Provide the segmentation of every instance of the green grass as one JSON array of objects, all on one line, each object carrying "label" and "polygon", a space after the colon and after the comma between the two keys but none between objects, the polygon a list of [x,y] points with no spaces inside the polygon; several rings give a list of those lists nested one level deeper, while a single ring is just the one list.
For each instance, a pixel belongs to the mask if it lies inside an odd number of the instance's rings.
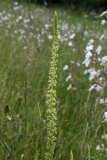
[{"label": "green grass", "polygon": [[[57,126],[58,127],[57,142],[54,158],[56,160],[65,160],[70,159],[70,153],[72,149],[74,160],[103,160],[107,158],[106,153],[100,155],[95,149],[98,144],[104,143],[101,137],[104,130],[106,132],[104,124],[102,126],[102,118],[103,110],[102,106],[95,102],[98,96],[100,99],[100,94],[93,91],[87,101],[87,98],[89,94],[88,90],[90,86],[88,76],[84,75],[84,71],[85,67],[81,64],[84,59],[84,50],[89,40],[92,38],[96,40],[96,46],[99,42],[98,37],[102,32],[99,20],[90,17],[86,18],[82,15],[75,14],[68,10],[68,11],[59,8],[50,8],[50,9],[31,4],[18,4],[21,8],[14,10],[14,4],[12,0],[11,2],[4,0],[6,1],[0,3],[0,13],[2,13],[1,18],[0,27],[0,99],[0,160],[7,160],[8,158],[18,160],[34,160],[37,150],[39,153],[39,160],[43,160],[45,151],[46,141],[46,92],[48,84],[48,77],[50,62],[52,45],[53,39],[48,39],[48,35],[53,35],[53,23],[54,11],[56,10],[58,14],[59,24],[59,34],[62,36],[59,40],[59,48],[58,52],[59,56],[58,69],[57,76],[58,74],[57,93],[57,113],[58,117]],[[67,63],[75,80],[73,84],[77,87],[77,91],[67,90],[67,88],[70,82],[65,82],[68,73],[62,70],[63,68]],[[10,107],[10,111],[9,116],[13,119],[8,120],[3,112],[3,108],[7,103]],[[75,48],[68,46],[69,40],[69,35],[76,32],[76,40],[72,41]],[[77,69],[71,65],[70,60],[78,62],[82,65]],[[22,19],[16,22],[17,17],[22,15]],[[24,24],[24,19],[28,19],[31,21]],[[88,36],[84,36],[85,31],[89,32]],[[67,28],[63,26],[65,25],[69,26]],[[44,25],[48,24],[48,28]],[[64,37],[68,39],[64,40],[63,41]]]}]

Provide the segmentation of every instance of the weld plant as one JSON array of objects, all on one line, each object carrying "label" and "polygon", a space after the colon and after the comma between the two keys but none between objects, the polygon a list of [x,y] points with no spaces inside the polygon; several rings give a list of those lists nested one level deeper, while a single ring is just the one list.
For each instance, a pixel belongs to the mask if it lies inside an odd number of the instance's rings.
[{"label": "weld plant", "polygon": [[52,51],[51,61],[49,75],[48,85],[46,98],[47,110],[46,114],[47,116],[47,138],[46,147],[45,160],[52,160],[53,158],[54,151],[56,143],[55,144],[56,139],[57,127],[56,125],[57,115],[55,106],[56,102],[56,89],[57,79],[56,81],[57,75],[57,68],[58,56],[57,52],[58,48],[58,25],[57,14],[55,11],[54,18],[54,38],[53,42]]}]

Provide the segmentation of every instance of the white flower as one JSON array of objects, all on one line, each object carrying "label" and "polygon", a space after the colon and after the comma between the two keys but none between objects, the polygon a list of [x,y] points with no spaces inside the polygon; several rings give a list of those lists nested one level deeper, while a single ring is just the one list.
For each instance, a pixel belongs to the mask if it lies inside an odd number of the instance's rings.
[{"label": "white flower", "polygon": [[68,65],[65,65],[63,69],[64,70],[68,70]]},{"label": "white flower", "polygon": [[105,135],[102,135],[102,139],[107,139],[107,134],[103,134]]},{"label": "white flower", "polygon": [[105,11],[101,13],[100,16],[105,16],[103,15],[107,14],[107,11]]},{"label": "white flower", "polygon": [[88,35],[88,31],[86,31],[85,30],[84,35]]},{"label": "white flower", "polygon": [[7,119],[9,120],[13,119],[7,115]]},{"label": "white flower", "polygon": [[[100,99],[100,104],[107,104],[107,99]],[[107,113],[106,111],[105,114]]]},{"label": "white flower", "polygon": [[88,58],[87,58],[83,61],[82,65],[83,64],[87,67],[88,67],[90,63],[90,59]]},{"label": "white flower", "polygon": [[85,70],[84,73],[85,76],[88,72],[88,70]]},{"label": "white flower", "polygon": [[77,62],[77,64],[76,62],[77,66],[80,66],[80,63]]},{"label": "white flower", "polygon": [[103,19],[102,21],[101,21],[102,26],[103,25],[107,22]]},{"label": "white flower", "polygon": [[91,39],[88,44],[87,46],[88,46],[94,43],[94,41],[95,40]]},{"label": "white flower", "polygon": [[93,50],[94,46],[91,44],[92,45],[88,45],[86,48],[86,52],[87,51]]},{"label": "white flower", "polygon": [[27,47],[25,46],[22,48],[27,49]]},{"label": "white flower", "polygon": [[66,78],[66,82],[67,81],[73,77],[70,75]]},{"label": "white flower", "polygon": [[99,92],[102,91],[103,88],[101,86],[97,85],[95,88],[95,90]]},{"label": "white flower", "polygon": [[100,40],[104,39],[104,35],[100,35],[102,36],[98,39]]},{"label": "white flower", "polygon": [[107,56],[103,56],[105,57],[102,57],[101,61],[101,65],[105,64],[107,61]]},{"label": "white flower", "polygon": [[22,16],[19,16],[18,19],[21,20],[22,18]]},{"label": "white flower", "polygon": [[67,89],[68,90],[70,90],[72,88],[72,84],[70,84]]},{"label": "white flower", "polygon": [[103,46],[99,45],[96,50],[97,54],[99,55],[102,49],[102,47]]},{"label": "white flower", "polygon": [[89,91],[93,90],[95,88],[96,84],[92,85],[89,89]]},{"label": "white flower", "polygon": [[14,5],[18,5],[18,2],[14,2]]},{"label": "white flower", "polygon": [[103,104],[104,103],[104,99],[100,99],[100,104]]},{"label": "white flower", "polygon": [[48,39],[52,39],[54,37],[52,35],[48,35]]},{"label": "white flower", "polygon": [[70,37],[70,39],[73,39],[76,35],[74,32]]},{"label": "white flower", "polygon": [[107,112],[104,112],[104,113],[103,117],[105,122],[107,122]]},{"label": "white flower", "polygon": [[100,150],[101,149],[99,144],[98,146],[97,144],[96,149],[96,150]]},{"label": "white flower", "polygon": [[49,24],[45,24],[45,28],[48,29],[49,28]]},{"label": "white flower", "polygon": [[85,56],[86,58],[90,58],[92,55],[93,54],[89,51],[88,51]]},{"label": "white flower", "polygon": [[70,41],[68,44],[68,46],[73,46],[73,43]]},{"label": "white flower", "polygon": [[89,79],[90,81],[94,79],[94,78],[97,73],[95,70],[95,68],[90,68],[92,69],[89,69],[90,76]]}]

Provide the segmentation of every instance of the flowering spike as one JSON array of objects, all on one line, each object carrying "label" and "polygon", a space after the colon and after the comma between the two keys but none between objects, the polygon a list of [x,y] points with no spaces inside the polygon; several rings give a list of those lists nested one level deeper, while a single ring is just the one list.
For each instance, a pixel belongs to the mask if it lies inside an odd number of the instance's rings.
[{"label": "flowering spike", "polygon": [[45,160],[52,160],[53,158],[54,151],[55,147],[56,143],[55,145],[56,136],[55,136],[57,132],[56,122],[57,116],[55,105],[56,103],[56,88],[57,80],[56,82],[57,74],[57,65],[58,59],[57,61],[58,56],[57,52],[58,48],[58,24],[57,13],[55,10],[54,19],[54,37],[52,49],[52,53],[50,67],[49,76],[47,92],[47,96],[46,96],[47,98],[46,103],[48,108],[47,109],[47,139],[46,150],[47,150],[45,154]]}]

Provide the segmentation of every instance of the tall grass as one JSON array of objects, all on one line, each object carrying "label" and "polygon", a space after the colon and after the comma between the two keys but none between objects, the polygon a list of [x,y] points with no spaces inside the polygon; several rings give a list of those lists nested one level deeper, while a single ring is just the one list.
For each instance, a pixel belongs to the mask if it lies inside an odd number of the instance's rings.
[{"label": "tall grass", "polygon": [[[46,98],[48,83],[48,76],[50,64],[52,43],[53,41],[53,19],[54,11],[57,11],[59,19],[59,23],[58,27],[59,33],[58,67],[57,76],[57,85],[56,89],[57,93],[56,103],[57,119],[57,138],[56,145],[53,157],[55,160],[62,159],[60,160],[70,159],[70,153],[73,153],[73,158],[76,160],[80,159],[81,160],[106,160],[106,143],[104,133],[106,134],[106,123],[101,121],[106,121],[105,115],[106,113],[106,104],[100,104],[101,99],[106,98],[106,82],[101,93],[99,93],[94,90],[88,91],[93,82],[89,80],[89,76],[84,74],[86,68],[82,63],[85,58],[86,47],[90,40],[90,39],[94,39],[94,46],[95,50],[100,43],[103,48],[99,57],[101,58],[106,55],[106,40],[98,41],[102,33],[103,33],[106,39],[106,28],[102,28],[99,18],[90,18],[90,16],[82,12],[80,16],[72,13],[70,10],[66,11],[62,9],[50,9],[31,4],[3,1],[0,5],[0,78],[0,146],[0,160],[13,159],[17,160],[22,159],[24,160],[43,159],[46,152],[46,139],[47,135],[46,130],[46,112],[47,108],[46,103]],[[4,112],[5,108],[8,104],[10,113]],[[96,70],[103,67],[98,64],[96,66]],[[66,64],[68,68],[65,72],[63,69]],[[103,66],[106,71],[106,62]],[[70,74],[73,78],[67,78]],[[105,83],[106,81],[106,73],[104,73],[105,77]]]}]

